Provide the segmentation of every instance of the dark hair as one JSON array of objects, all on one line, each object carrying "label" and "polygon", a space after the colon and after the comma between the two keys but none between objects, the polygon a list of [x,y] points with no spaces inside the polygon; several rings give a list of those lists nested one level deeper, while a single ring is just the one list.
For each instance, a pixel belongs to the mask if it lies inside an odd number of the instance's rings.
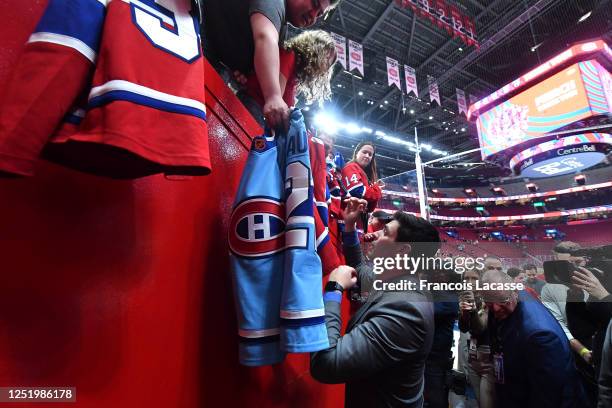
[{"label": "dark hair", "polygon": [[537,267],[533,264],[526,264],[523,266],[523,270],[525,271],[527,270],[531,270],[533,269],[537,270]]},{"label": "dark hair", "polygon": [[413,256],[420,256],[422,255],[427,257],[434,256],[440,247],[440,240],[439,233],[431,223],[424,219],[402,211],[397,211],[393,214],[393,218],[400,224],[397,231],[396,242],[406,242],[411,243],[413,248],[411,252]]},{"label": "dark hair", "polygon": [[377,210],[372,213],[371,214],[372,217],[377,218],[380,222],[385,223],[387,223],[393,220],[393,215],[383,210]]},{"label": "dark hair", "polygon": [[521,269],[514,267],[510,267],[512,268],[507,268],[509,269],[505,272],[511,277],[514,278],[518,276],[519,274],[523,272]]},{"label": "dark hair", "polygon": [[570,241],[562,241],[553,248],[553,251],[557,253],[570,254],[574,251],[581,248],[580,245],[574,242]]},{"label": "dark hair", "polygon": [[351,161],[356,162],[356,157],[358,153],[362,147],[368,145],[373,147],[373,153],[372,158],[368,166],[364,170],[367,176],[370,183],[374,183],[378,180],[377,175],[377,171],[375,158],[376,154],[376,149],[372,141],[363,141],[358,144],[354,150],[353,155]]}]

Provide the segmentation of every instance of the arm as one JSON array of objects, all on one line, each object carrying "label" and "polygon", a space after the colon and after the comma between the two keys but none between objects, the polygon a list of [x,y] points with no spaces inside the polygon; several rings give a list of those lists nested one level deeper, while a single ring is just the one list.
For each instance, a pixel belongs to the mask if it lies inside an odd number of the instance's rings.
[{"label": "arm", "polygon": [[287,127],[289,111],[287,106],[282,97],[282,91],[280,81],[280,61],[278,44],[279,40],[279,35],[277,30],[273,23],[264,15],[256,12],[251,14],[250,20],[255,48],[254,63],[255,69],[257,76],[265,102],[263,110],[264,116],[272,128],[283,126],[285,128]]},{"label": "arm", "polygon": [[[330,345],[329,349],[311,354],[311,375],[320,382],[327,383],[341,383],[370,377],[376,373],[401,361],[410,356],[422,353],[422,345],[425,341],[426,333],[423,317],[416,308],[404,300],[373,307],[368,313],[373,313],[366,322],[356,325],[351,332],[340,337],[339,332],[339,304],[329,311],[337,316],[328,327]],[[331,317],[327,312],[326,302],[326,319]]]},{"label": "arm", "polygon": [[559,353],[563,348],[561,341],[553,332],[541,331],[530,336],[524,349],[526,352],[527,367],[524,372],[530,385],[530,390],[528,407],[548,408],[546,407],[555,408],[561,406],[563,395],[563,388],[568,383],[566,361]]},{"label": "arm", "polygon": [[565,312],[565,306],[566,302],[558,298],[555,294],[555,290],[566,290],[565,288],[561,288],[555,287],[548,284],[543,287],[541,294],[541,300],[544,305],[551,313],[560,324],[568,339],[570,341],[574,339],[574,337],[569,330],[567,326],[567,320]]},{"label": "arm", "polygon": [[608,326],[603,348],[599,380],[599,392],[597,408],[606,408],[612,406],[612,320]]}]

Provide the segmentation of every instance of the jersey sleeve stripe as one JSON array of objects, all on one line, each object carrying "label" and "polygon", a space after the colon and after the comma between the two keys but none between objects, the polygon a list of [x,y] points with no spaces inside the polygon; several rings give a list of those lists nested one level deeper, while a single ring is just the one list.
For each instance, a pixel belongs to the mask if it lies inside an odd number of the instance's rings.
[{"label": "jersey sleeve stripe", "polygon": [[325,308],[320,309],[303,310],[297,311],[281,310],[280,315],[281,319],[302,319],[316,317],[325,316]]},{"label": "jersey sleeve stripe", "polygon": [[325,243],[329,240],[328,230],[327,226],[325,229],[317,239],[316,242],[317,250],[320,250]]},{"label": "jersey sleeve stripe", "polygon": [[140,85],[128,81],[120,80],[112,80],[91,90],[89,97],[89,108],[99,107],[115,101],[121,100],[151,107],[157,109],[175,113],[186,114],[195,116],[206,121],[206,109],[204,104],[196,100],[177,96],[165,93]]},{"label": "jersey sleeve stripe", "polygon": [[27,42],[29,43],[42,42],[51,43],[68,47],[73,49],[81,54],[91,62],[94,63],[97,55],[96,51],[95,51],[85,43],[76,38],[65,35],[47,32],[39,32],[37,33],[33,33],[29,38]]},{"label": "jersey sleeve stripe", "polygon": [[54,34],[72,38],[84,44],[96,54],[99,48],[102,30],[106,13],[105,2],[97,0],[50,0],[46,10],[34,31],[36,33]]},{"label": "jersey sleeve stripe", "polygon": [[249,338],[258,338],[272,336],[280,334],[280,328],[272,328],[270,329],[251,330],[243,329],[238,329],[238,333],[240,337]]}]

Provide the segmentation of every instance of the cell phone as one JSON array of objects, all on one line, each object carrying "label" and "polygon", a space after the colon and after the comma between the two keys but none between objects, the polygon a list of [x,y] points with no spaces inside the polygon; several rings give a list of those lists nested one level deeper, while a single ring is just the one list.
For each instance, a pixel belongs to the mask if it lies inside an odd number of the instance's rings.
[{"label": "cell phone", "polygon": [[572,274],[576,268],[572,263],[566,260],[555,260],[551,261],[544,261],[544,272],[545,278],[547,283],[560,284],[568,286],[572,284],[571,279]]}]

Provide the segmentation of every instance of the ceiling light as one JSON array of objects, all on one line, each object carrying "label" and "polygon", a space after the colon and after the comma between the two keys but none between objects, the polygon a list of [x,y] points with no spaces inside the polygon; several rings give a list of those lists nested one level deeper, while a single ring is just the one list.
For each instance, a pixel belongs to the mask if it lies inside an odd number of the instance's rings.
[{"label": "ceiling light", "polygon": [[376,137],[377,136],[383,137],[386,136],[385,132],[378,130],[375,132]]},{"label": "ceiling light", "polygon": [[373,130],[371,128],[364,127],[360,129],[362,130],[360,131],[366,132],[364,133],[372,134]]},{"label": "ceiling light", "polygon": [[465,128],[461,128],[461,131],[464,132],[467,130]]},{"label": "ceiling light", "polygon": [[342,84],[337,84],[338,89],[339,88],[342,88]]},{"label": "ceiling light", "polygon": [[381,104],[381,105],[378,106],[381,108],[385,107]]},{"label": "ceiling light", "polygon": [[590,11],[588,12],[579,18],[578,23],[580,23],[587,19],[591,16],[592,11]]},{"label": "ceiling light", "polygon": [[388,104],[388,100],[385,100],[384,103],[387,104]]},{"label": "ceiling light", "polygon": [[408,112],[410,112],[410,114],[414,114],[416,112],[412,109]]},{"label": "ceiling light", "polygon": [[464,50],[462,49],[464,48],[460,47],[459,46],[458,51],[462,52]]},{"label": "ceiling light", "polygon": [[303,108],[303,111],[308,111],[311,109],[309,108],[311,107],[307,106]]},{"label": "ceiling light", "polygon": [[352,123],[348,123],[345,127],[346,131],[352,134],[356,134],[361,132],[361,127],[356,124],[351,122]]},{"label": "ceiling light", "polygon": [[445,127],[445,129],[447,132],[449,128],[447,127]]},{"label": "ceiling light", "polygon": [[363,91],[359,91],[358,94],[359,96],[363,96]]},{"label": "ceiling light", "polygon": [[433,119],[433,116],[429,116],[428,119],[431,120]]}]

